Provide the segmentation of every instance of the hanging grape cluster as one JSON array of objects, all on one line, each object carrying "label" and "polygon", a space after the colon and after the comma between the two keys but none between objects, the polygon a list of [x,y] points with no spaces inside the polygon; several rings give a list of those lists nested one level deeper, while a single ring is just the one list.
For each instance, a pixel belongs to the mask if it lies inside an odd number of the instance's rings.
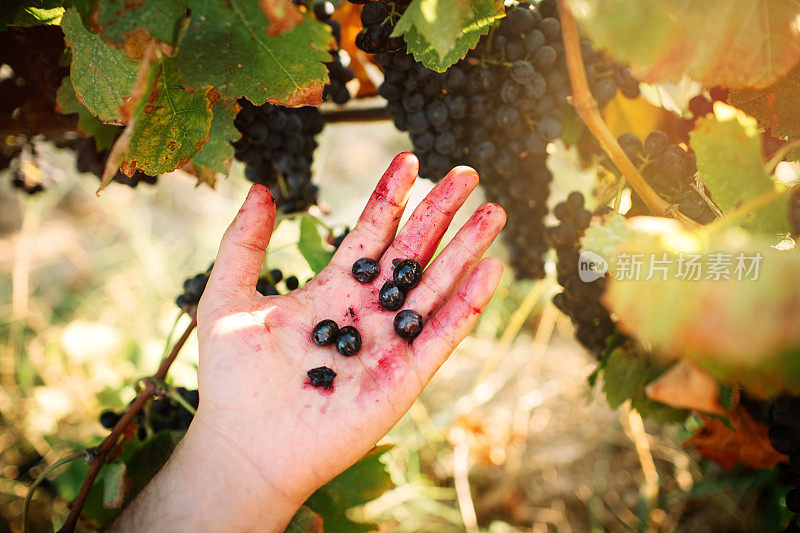
[{"label": "hanging grape cluster", "polygon": [[[666,133],[656,130],[647,135],[643,143],[636,135],[629,133],[624,134],[617,139],[630,160],[639,167],[642,175],[655,192],[671,204],[677,205],[681,212],[701,224],[707,224],[714,220],[716,216],[710,205],[710,192],[696,181],[697,168],[695,155],[677,144],[671,144]],[[632,191],[631,206],[627,216],[650,214],[640,196]],[[615,171],[615,167],[610,162],[604,163]]]},{"label": "hanging grape cluster", "polygon": [[[146,440],[149,431],[156,432],[170,430],[186,431],[193,420],[193,413],[174,398],[165,395],[154,399],[149,406],[137,413],[133,419],[137,427],[136,435],[139,440]],[[186,403],[196,410],[199,404],[199,391],[186,389],[185,387],[177,387],[176,391]],[[107,429],[113,429],[123,415],[112,410],[105,410],[99,417],[100,424]]]},{"label": "hanging grape cluster", "polygon": [[[453,166],[467,164],[478,170],[488,200],[501,204],[509,215],[504,235],[510,249],[510,259],[519,278],[540,278],[544,276],[545,232],[544,220],[552,175],[546,166],[547,144],[561,135],[563,114],[570,92],[560,28],[555,1],[546,0],[537,6],[524,2],[506,7],[507,15],[462,59],[442,73],[428,69],[409,54],[402,43],[390,37],[393,26],[405,6],[394,2],[369,1],[364,6],[361,13],[363,26],[356,44],[366,52],[375,53],[375,60],[384,70],[384,81],[379,89],[398,129],[408,131],[420,162],[420,174],[436,182]],[[638,96],[638,82],[624,69],[604,58],[586,41],[582,46],[590,62],[586,73],[602,106],[620,89],[625,95]]]},{"label": "hanging grape cluster", "polygon": [[554,296],[553,303],[562,312],[570,318],[575,328],[575,338],[592,354],[600,358],[606,349],[608,339],[616,333],[616,326],[610,315],[601,302],[601,298],[606,286],[606,277],[589,281],[581,279],[579,275],[579,264],[581,253],[580,240],[591,222],[592,213],[585,208],[583,195],[578,192],[571,192],[565,201],[556,205],[553,213],[560,224],[548,229],[548,242],[555,249],[557,257],[557,281],[565,289]]},{"label": "hanging grape cluster", "polygon": [[[315,137],[324,128],[324,119],[319,109],[311,106],[289,108],[269,103],[257,106],[245,99],[239,99],[241,108],[233,123],[243,136],[233,144],[235,157],[246,165],[245,175],[251,182],[265,185],[269,187],[275,199],[277,207],[286,214],[305,210],[317,202],[318,188],[312,182],[311,168],[317,143]],[[324,100],[345,104],[350,98],[346,85],[355,75],[348,67],[349,59],[345,51],[339,49],[340,27],[338,21],[331,18],[334,10],[332,2],[322,1],[315,4],[314,13],[319,20],[329,25],[337,43],[335,49],[331,50],[332,59],[327,65],[330,81],[323,91]]]}]

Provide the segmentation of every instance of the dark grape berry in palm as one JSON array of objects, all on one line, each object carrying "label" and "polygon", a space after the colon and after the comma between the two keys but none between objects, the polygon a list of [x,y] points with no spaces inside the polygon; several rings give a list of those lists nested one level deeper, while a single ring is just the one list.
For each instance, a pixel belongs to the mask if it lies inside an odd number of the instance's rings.
[{"label": "dark grape berry in palm", "polygon": [[359,332],[354,326],[345,326],[340,328],[335,339],[335,345],[338,352],[342,355],[348,357],[355,355],[360,351],[362,344],[362,340]]},{"label": "dark grape berry in palm", "polygon": [[380,272],[380,267],[378,262],[371,258],[366,257],[356,260],[352,268],[352,273],[355,279],[361,283],[370,283],[377,277]]},{"label": "dark grape berry in palm", "polygon": [[423,324],[421,315],[413,310],[408,309],[400,311],[395,317],[393,325],[396,333],[401,337],[410,341],[411,341],[419,335],[422,330]]},{"label": "dark grape berry in palm", "polygon": [[285,281],[286,288],[291,291],[295,290],[300,287],[299,286],[299,279],[295,276],[289,276]]},{"label": "dark grape berry in palm", "polygon": [[322,387],[328,389],[332,388],[334,379],[337,374],[332,369],[322,366],[307,371],[307,375],[312,386],[317,387]]},{"label": "dark grape berry in palm", "polygon": [[393,274],[393,279],[396,285],[405,291],[409,290],[416,286],[421,280],[423,269],[419,262],[411,259],[407,259],[399,262],[395,267]]},{"label": "dark grape berry in palm", "polygon": [[323,347],[332,345],[335,342],[339,329],[335,321],[330,319],[326,319],[319,322],[312,330],[312,339],[315,345]]},{"label": "dark grape berry in palm", "polygon": [[385,310],[395,311],[400,309],[405,301],[405,291],[395,282],[390,280],[384,283],[379,293],[379,303]]}]

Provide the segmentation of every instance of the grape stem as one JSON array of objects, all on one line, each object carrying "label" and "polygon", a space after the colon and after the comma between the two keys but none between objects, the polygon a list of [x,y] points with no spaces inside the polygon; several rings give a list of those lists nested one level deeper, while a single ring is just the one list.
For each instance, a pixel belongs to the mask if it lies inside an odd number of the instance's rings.
[{"label": "grape stem", "polygon": [[64,458],[62,458],[43,471],[36,479],[30,487],[23,503],[22,518],[23,524],[23,533],[28,533],[30,529],[29,530],[28,518],[30,503],[37,488],[47,477],[51,473],[60,467],[86,455],[85,449]]},{"label": "grape stem", "polygon": [[676,207],[662,198],[652,189],[627,156],[605,123],[598,110],[597,103],[590,91],[585,74],[585,68],[580,48],[580,37],[576,20],[566,4],[566,0],[558,0],[558,6],[561,22],[562,35],[572,91],[572,103],[576,111],[606,153],[651,212],[658,216],[675,218],[689,226],[699,226],[696,222],[680,212]]},{"label": "grape stem", "polygon": [[103,440],[99,446],[87,452],[91,458],[90,468],[72,505],[68,516],[58,533],[74,533],[80,514],[97,476],[112,450],[117,446],[119,440],[136,415],[159,388],[166,376],[170,367],[197,324],[196,312],[190,313],[191,321],[181,336],[176,342],[167,356],[163,358],[157,371],[152,377],[142,380],[143,385],[139,390],[136,397],[123,414],[108,436]]}]

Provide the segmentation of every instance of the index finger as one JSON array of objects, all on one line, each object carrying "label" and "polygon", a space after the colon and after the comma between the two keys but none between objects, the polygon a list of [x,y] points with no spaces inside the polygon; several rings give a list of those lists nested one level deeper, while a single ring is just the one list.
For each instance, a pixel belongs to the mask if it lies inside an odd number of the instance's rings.
[{"label": "index finger", "polygon": [[347,235],[332,259],[331,264],[344,268],[349,269],[354,261],[363,257],[370,257],[377,260],[393,240],[408,200],[410,190],[416,180],[419,164],[415,155],[405,152],[396,156],[376,186],[354,229]]}]

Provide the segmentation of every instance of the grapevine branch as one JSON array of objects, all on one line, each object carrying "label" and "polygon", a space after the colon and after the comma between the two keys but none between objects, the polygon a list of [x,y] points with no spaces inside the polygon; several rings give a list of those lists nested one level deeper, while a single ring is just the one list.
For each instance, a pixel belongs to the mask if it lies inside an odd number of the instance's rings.
[{"label": "grapevine branch", "polygon": [[348,109],[339,109],[322,111],[322,115],[326,123],[349,122],[371,122],[381,120],[391,120],[391,116],[385,105],[375,107],[368,107]]},{"label": "grapevine branch", "polygon": [[590,91],[585,74],[585,68],[580,48],[580,38],[576,21],[566,4],[566,0],[558,0],[558,6],[568,71],[573,92],[572,103],[578,114],[609,157],[617,167],[634,190],[642,199],[651,212],[661,217],[673,217],[690,226],[698,226],[696,222],[679,212],[677,208],[660,197],[648,184],[627,156],[605,123],[598,110],[597,103]]},{"label": "grapevine branch", "polygon": [[111,452],[116,446],[120,437],[136,415],[159,388],[159,384],[164,380],[170,367],[197,324],[196,316],[192,312],[192,319],[180,338],[176,342],[167,356],[163,358],[157,372],[149,378],[142,380],[143,386],[138,392],[136,397],[123,414],[108,436],[102,442],[99,446],[90,451],[91,461],[89,470],[72,505],[68,516],[58,533],[73,533],[83,507],[98,474]]}]

